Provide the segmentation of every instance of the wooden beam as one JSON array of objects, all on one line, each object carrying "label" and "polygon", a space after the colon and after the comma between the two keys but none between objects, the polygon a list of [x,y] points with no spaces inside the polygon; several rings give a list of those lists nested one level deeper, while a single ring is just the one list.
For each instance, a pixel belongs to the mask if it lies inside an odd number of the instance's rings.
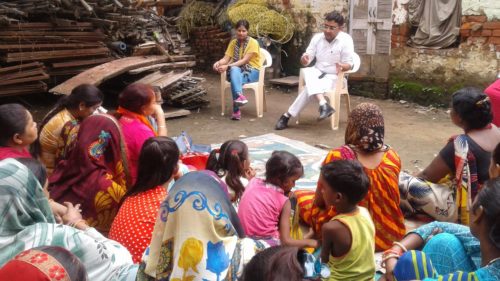
[{"label": "wooden beam", "polygon": [[152,73],[134,82],[139,83],[152,85],[155,82],[166,77],[170,77],[175,74],[173,72],[173,71],[167,73],[163,73],[159,71]]},{"label": "wooden beam", "polygon": [[19,30],[15,31],[0,31],[0,36],[20,37],[39,36],[56,36],[79,37],[92,37],[92,36],[105,38],[104,34],[98,32],[76,31],[54,31],[50,30],[46,31]]},{"label": "wooden beam", "polygon": [[16,85],[5,87],[1,87],[0,90],[0,96],[13,96],[26,94],[41,93],[46,92],[47,90],[47,85],[43,82],[38,82],[34,84],[23,84],[22,86],[18,85]]},{"label": "wooden beam", "polygon": [[13,71],[19,71],[23,69],[25,69],[37,67],[43,67],[43,64],[39,62],[31,62],[33,63],[15,65],[13,66],[0,68],[0,74],[3,73]]},{"label": "wooden beam", "polygon": [[105,63],[114,60],[114,58],[110,57],[105,57],[107,58],[91,59],[84,60],[68,61],[64,62],[54,63],[51,64],[53,68],[58,68],[73,67],[78,66],[93,65]]},{"label": "wooden beam", "polygon": [[42,75],[46,74],[45,70],[41,68],[34,68],[36,69],[24,70],[15,72],[4,75],[0,75],[0,82],[6,80],[15,79],[24,78],[32,76]]},{"label": "wooden beam", "polygon": [[42,60],[63,58],[74,57],[80,57],[102,55],[106,55],[110,54],[109,49],[105,47],[100,47],[102,48],[88,49],[62,50],[29,52],[7,53],[2,59],[2,60],[9,63],[12,62],[23,61]]},{"label": "wooden beam", "polygon": [[184,77],[192,74],[192,70],[189,70],[182,73],[171,75],[173,76],[167,76],[150,84],[152,86],[161,89],[165,88],[174,83],[178,81]]},{"label": "wooden beam", "polygon": [[138,74],[145,71],[155,71],[164,68],[182,68],[193,67],[196,65],[196,61],[183,61],[185,62],[180,62],[166,63],[158,64],[141,68],[134,69],[129,71],[128,73],[131,74]]},{"label": "wooden beam", "polygon": [[146,57],[128,57],[116,60],[97,66],[77,75],[49,90],[50,93],[69,95],[74,88],[79,85],[84,83],[98,86],[104,81],[111,78],[133,69],[159,63],[165,62],[169,59],[165,56],[148,56]]},{"label": "wooden beam", "polygon": [[0,45],[0,50],[30,50],[53,49],[73,49],[92,48],[101,47],[105,46],[101,43],[92,43],[76,43],[72,44],[62,43],[55,43],[51,44],[51,43],[46,44],[42,43],[38,44],[37,43],[13,44],[4,44]]},{"label": "wooden beam", "polygon": [[40,75],[26,78],[14,79],[10,80],[0,81],[0,86],[8,85],[17,84],[28,82],[35,81],[45,80],[49,78],[49,77],[50,76],[44,73]]}]

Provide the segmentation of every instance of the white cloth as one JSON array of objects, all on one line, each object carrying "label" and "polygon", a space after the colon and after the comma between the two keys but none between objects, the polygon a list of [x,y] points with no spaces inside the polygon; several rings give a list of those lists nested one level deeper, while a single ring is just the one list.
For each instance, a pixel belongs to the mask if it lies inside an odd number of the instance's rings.
[{"label": "white cloth", "polygon": [[317,94],[321,94],[330,91],[334,89],[337,78],[337,74],[327,74],[320,78],[319,78],[323,73],[318,68],[314,67],[309,67],[302,69],[304,74],[305,86],[308,96],[312,96]]},{"label": "white cloth", "polygon": [[[307,54],[311,62],[315,57],[316,61],[314,66],[302,69],[305,81],[305,88],[298,96],[292,105],[289,107],[288,112],[291,116],[296,117],[308,102],[311,96],[324,93],[330,91],[334,88],[337,77],[336,63],[346,63],[352,66],[353,62],[354,47],[352,37],[347,33],[340,31],[332,42],[328,42],[325,38],[324,33],[319,33],[314,35],[304,55]],[[318,78],[324,73],[327,73],[322,78]]]}]

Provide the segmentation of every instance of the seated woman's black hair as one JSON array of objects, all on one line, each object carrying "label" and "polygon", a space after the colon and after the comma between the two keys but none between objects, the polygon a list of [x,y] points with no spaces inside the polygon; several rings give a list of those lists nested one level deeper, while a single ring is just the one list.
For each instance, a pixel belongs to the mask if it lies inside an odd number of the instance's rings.
[{"label": "seated woman's black hair", "polygon": [[459,90],[452,95],[452,107],[454,111],[460,118],[464,122],[465,130],[479,129],[483,128],[492,122],[493,118],[491,110],[491,104],[487,95],[477,88],[471,87],[467,87]]}]

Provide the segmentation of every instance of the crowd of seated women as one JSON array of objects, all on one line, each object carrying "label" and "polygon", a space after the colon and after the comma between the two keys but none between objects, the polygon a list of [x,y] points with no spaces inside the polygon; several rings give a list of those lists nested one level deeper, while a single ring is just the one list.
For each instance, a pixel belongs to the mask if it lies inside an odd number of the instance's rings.
[{"label": "crowd of seated women", "polygon": [[[151,86],[131,83],[119,96],[119,107],[113,115],[96,112],[104,100],[101,91],[92,85],[81,85],[59,101],[38,126],[27,109],[18,104],[0,104],[0,263],[0,280],[160,280],[341,280],[372,280],[376,277],[391,280],[449,280],[500,280],[500,131],[492,122],[491,104],[487,95],[475,88],[460,89],[452,97],[450,118],[453,124],[463,129],[463,133],[451,138],[431,163],[420,173],[413,175],[401,171],[401,160],[395,149],[384,142],[384,119],[381,109],[373,103],[361,103],[350,112],[343,145],[329,151],[323,162],[316,191],[294,190],[295,183],[305,173],[300,159],[288,151],[274,151],[267,161],[265,177],[259,178],[251,166],[251,156],[245,142],[230,139],[211,152],[205,170],[188,172],[180,162],[180,153],[175,141],[167,136],[164,113]],[[434,221],[407,233],[404,217],[425,216]],[[382,252],[382,272],[376,275],[375,252]]]}]

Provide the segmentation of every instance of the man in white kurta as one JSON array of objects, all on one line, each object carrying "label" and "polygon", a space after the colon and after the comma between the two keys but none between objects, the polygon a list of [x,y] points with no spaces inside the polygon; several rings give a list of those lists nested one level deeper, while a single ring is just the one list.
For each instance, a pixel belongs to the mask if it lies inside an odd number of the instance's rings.
[{"label": "man in white kurta", "polygon": [[301,58],[301,62],[304,66],[308,66],[316,58],[316,62],[314,66],[302,69],[305,80],[305,86],[303,90],[297,97],[293,104],[289,107],[288,111],[281,116],[275,127],[276,130],[281,130],[288,127],[288,122],[290,117],[296,117],[307,104],[311,98],[319,101],[319,115],[318,120],[322,120],[332,115],[336,111],[328,104],[323,93],[332,91],[335,85],[338,72],[350,70],[353,65],[353,54],[354,52],[353,41],[350,35],[340,30],[344,24],[344,17],[339,13],[334,11],[325,15],[323,27],[323,32],[314,35],[306,51]]}]

